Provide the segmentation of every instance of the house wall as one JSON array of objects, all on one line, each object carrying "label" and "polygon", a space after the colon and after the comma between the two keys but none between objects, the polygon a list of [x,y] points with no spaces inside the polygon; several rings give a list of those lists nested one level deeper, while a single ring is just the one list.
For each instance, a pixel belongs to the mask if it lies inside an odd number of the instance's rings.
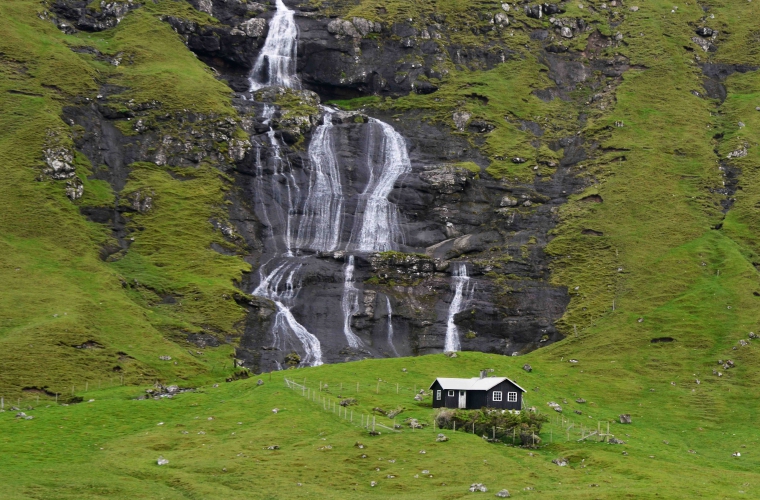
[{"label": "house wall", "polygon": [[[522,407],[522,391],[509,381],[506,380],[488,391],[467,391],[467,409],[480,409],[484,407],[497,409],[520,410]],[[453,409],[458,408],[459,396],[459,391],[454,391],[454,397],[448,397],[448,391],[441,388],[437,380],[432,386],[433,394],[433,407],[436,408],[444,407]],[[507,392],[517,392],[517,402],[507,402]],[[502,391],[502,402],[493,401],[493,391]],[[442,400],[436,399],[437,390],[442,390]]]}]

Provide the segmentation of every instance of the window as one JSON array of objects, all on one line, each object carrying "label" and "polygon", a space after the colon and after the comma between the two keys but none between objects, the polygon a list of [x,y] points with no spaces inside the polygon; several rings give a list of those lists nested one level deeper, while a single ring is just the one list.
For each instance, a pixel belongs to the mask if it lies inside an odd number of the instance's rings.
[{"label": "window", "polygon": [[442,395],[442,391],[441,390],[437,390],[436,398],[437,400],[441,400]]},{"label": "window", "polygon": [[492,397],[493,401],[502,401],[502,392],[500,391],[495,391],[492,393]]},{"label": "window", "polygon": [[455,391],[451,390],[449,390],[448,393],[448,397],[454,397],[455,395]]},{"label": "window", "polygon": [[517,392],[508,392],[507,399],[508,402],[517,402]]}]

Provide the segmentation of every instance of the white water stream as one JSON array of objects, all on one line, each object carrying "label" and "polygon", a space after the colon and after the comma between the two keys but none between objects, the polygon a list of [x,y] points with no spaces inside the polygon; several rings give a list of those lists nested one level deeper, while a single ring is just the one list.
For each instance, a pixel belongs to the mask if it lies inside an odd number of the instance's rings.
[{"label": "white water stream", "polygon": [[347,262],[344,268],[344,288],[341,303],[341,307],[344,319],[344,333],[350,347],[355,348],[363,347],[363,342],[353,332],[351,326],[351,321],[354,315],[360,312],[358,297],[359,299],[359,292],[354,284],[354,277],[355,261],[354,256],[348,256]]},{"label": "white water stream", "polygon": [[394,335],[393,326],[392,319],[393,319],[391,303],[389,297],[386,296],[386,302],[388,317],[387,315],[388,321],[387,340],[388,344],[394,355],[398,357],[399,355],[396,349],[393,340],[393,333]]},{"label": "white water stream", "polygon": [[352,234],[356,249],[361,252],[387,251],[396,248],[395,242],[403,241],[403,234],[400,228],[398,207],[387,199],[399,177],[411,171],[411,164],[403,136],[387,123],[370,118],[367,146],[367,163],[370,175],[367,185],[361,196],[357,212],[362,212],[362,216],[358,219],[358,234]]},{"label": "white water stream", "polygon": [[338,248],[340,240],[344,202],[340,174],[332,136],[333,125],[331,112],[325,108],[325,113],[322,125],[318,126],[312,138],[308,151],[311,167],[311,172],[308,191],[299,228],[297,241],[298,247],[319,251],[332,251]]},{"label": "white water stream", "polygon": [[458,329],[454,321],[455,315],[463,310],[466,304],[464,297],[465,288],[470,280],[465,263],[453,263],[454,268],[452,274],[452,283],[454,290],[454,295],[448,311],[447,325],[444,352],[459,351],[461,348],[460,338]]},{"label": "white water stream", "polygon": [[300,267],[299,263],[286,262],[281,264],[270,273],[265,276],[263,265],[259,270],[261,281],[252,294],[256,296],[268,298],[276,304],[277,310],[272,331],[274,339],[274,346],[282,351],[293,349],[301,354],[301,364],[305,366],[317,366],[323,364],[321,346],[320,341],[295,319],[290,309],[294,304],[300,285],[294,283],[296,273]]},{"label": "white water stream", "polygon": [[294,12],[286,7],[282,0],[276,0],[277,11],[269,23],[269,31],[264,45],[254,65],[250,78],[250,90],[254,91],[267,86],[280,86],[290,88],[300,88],[300,83],[296,74],[297,50],[298,29],[294,19]]}]

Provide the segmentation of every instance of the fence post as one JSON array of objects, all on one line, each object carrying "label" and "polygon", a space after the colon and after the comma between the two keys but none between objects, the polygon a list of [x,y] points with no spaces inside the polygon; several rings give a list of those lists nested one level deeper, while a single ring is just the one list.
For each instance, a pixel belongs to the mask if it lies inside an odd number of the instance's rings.
[{"label": "fence post", "polygon": [[375,426],[376,418],[377,417],[373,416],[373,425],[372,429],[374,433],[375,431]]}]

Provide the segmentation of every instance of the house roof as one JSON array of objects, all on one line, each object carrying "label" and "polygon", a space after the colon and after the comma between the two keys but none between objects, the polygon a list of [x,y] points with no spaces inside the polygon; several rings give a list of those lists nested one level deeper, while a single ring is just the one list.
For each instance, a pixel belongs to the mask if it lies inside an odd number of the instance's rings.
[{"label": "house roof", "polygon": [[[524,392],[528,392],[512,380],[505,377],[489,377],[483,378],[475,377],[473,378],[437,378],[436,380],[444,390],[478,390],[487,391],[506,380],[513,384]],[[430,387],[431,390],[435,382]]]}]

